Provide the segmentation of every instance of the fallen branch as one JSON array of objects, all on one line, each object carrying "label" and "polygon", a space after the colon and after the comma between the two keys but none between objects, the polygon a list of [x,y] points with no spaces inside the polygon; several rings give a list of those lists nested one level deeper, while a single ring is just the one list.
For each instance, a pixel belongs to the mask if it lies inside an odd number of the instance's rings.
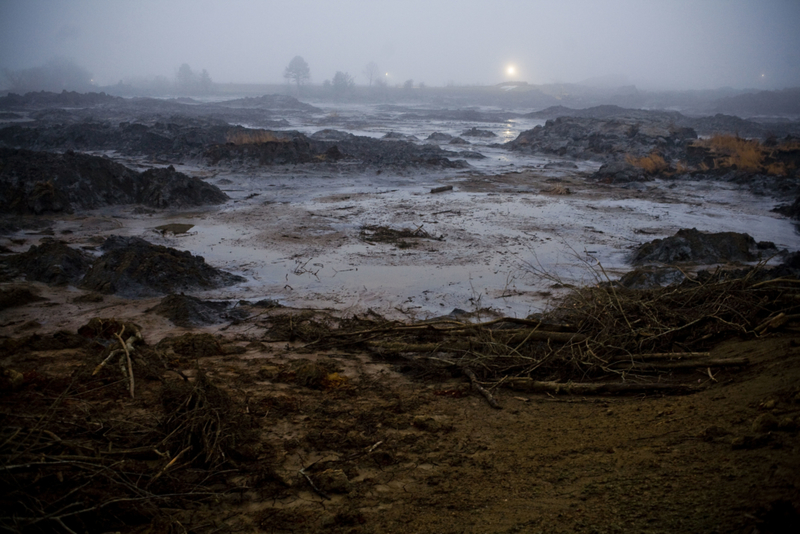
[{"label": "fallen branch", "polygon": [[704,359],[668,362],[638,362],[622,361],[614,362],[618,364],[626,363],[630,366],[626,369],[647,369],[654,370],[685,369],[711,367],[720,367],[743,366],[749,365],[749,358],[740,358],[716,359]]},{"label": "fallen branch", "polygon": [[470,380],[473,388],[481,394],[487,401],[492,408],[498,409],[502,409],[502,408],[491,393],[482,386],[478,381],[476,376],[473,371],[468,368],[464,368],[463,371],[467,376]]},{"label": "fallen branch", "polygon": [[604,383],[576,383],[572,382],[562,383],[556,382],[538,381],[528,378],[512,378],[507,381],[508,385],[513,389],[533,392],[559,394],[593,395],[608,394],[675,393],[690,393],[700,391],[698,387],[683,385],[661,384]]}]

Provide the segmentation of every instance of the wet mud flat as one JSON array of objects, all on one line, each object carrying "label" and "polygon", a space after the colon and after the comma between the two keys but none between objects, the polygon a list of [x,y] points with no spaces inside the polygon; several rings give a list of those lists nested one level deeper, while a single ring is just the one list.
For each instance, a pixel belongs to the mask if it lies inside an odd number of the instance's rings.
[{"label": "wet mud flat", "polygon": [[[179,133],[193,130],[154,124],[131,128],[136,116],[114,104],[130,143],[121,147],[91,146],[89,152],[126,165],[134,204],[91,196],[94,205],[68,210],[75,197],[60,194],[61,178],[21,195],[45,210],[4,218],[0,313],[3,477],[13,483],[3,503],[25,502],[27,513],[0,517],[3,526],[21,531],[362,532],[584,532],[668,531],[775,532],[799,519],[798,423],[800,416],[797,260],[798,236],[789,217],[770,211],[795,193],[773,178],[761,178],[769,194],[759,195],[731,178],[642,174],[625,166],[597,178],[599,167],[620,156],[578,157],[602,147],[574,136],[560,156],[550,128],[531,135],[521,151],[505,149],[482,130],[510,138],[531,124],[520,114],[488,115],[478,126],[451,114],[388,109],[367,121],[361,108],[334,115],[281,100],[287,122],[302,142],[250,152],[233,145],[236,157],[211,163]],[[441,162],[459,157],[398,144],[380,156],[383,143],[449,143],[469,139],[468,165]],[[172,131],[171,152],[159,147],[161,164],[132,142]],[[165,208],[157,202],[174,194],[214,201]],[[314,159],[287,164],[260,161],[264,152]],[[313,138],[320,125],[374,136],[375,143],[330,131]],[[659,136],[633,133],[645,156]],[[663,269],[671,271],[637,275],[633,284],[617,279],[635,269]],[[167,164],[166,179],[146,181],[146,171]],[[261,121],[281,113],[261,110]]]}]

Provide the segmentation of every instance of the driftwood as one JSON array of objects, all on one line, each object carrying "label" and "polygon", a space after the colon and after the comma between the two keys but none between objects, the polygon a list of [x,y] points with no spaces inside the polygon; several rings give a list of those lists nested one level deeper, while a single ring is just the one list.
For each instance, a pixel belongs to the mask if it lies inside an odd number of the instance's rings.
[{"label": "driftwood", "polygon": [[[701,359],[680,361],[656,362],[619,361],[614,363],[619,364],[623,363],[628,365],[627,369],[654,370],[685,369],[711,367],[723,367],[746,366],[750,363],[748,358],[740,358],[714,359]],[[620,368],[616,365],[615,368]]]},{"label": "driftwood", "polygon": [[558,382],[538,381],[523,377],[507,379],[506,383],[510,388],[530,392],[558,394],[593,395],[608,394],[629,394],[658,393],[662,394],[691,393],[701,390],[694,386],[671,384],[597,383],[580,383],[570,382],[564,383]]},{"label": "driftwood", "polygon": [[442,186],[430,189],[430,193],[432,194],[449,191],[453,190],[453,186],[451,185],[447,185],[449,186]]}]

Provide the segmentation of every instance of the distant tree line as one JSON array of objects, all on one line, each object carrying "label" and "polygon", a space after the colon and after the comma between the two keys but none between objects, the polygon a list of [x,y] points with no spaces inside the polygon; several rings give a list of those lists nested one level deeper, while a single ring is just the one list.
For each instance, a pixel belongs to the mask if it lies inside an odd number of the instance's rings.
[{"label": "distant tree line", "polygon": [[64,90],[71,91],[86,92],[94,90],[95,86],[92,77],[92,73],[80,66],[70,59],[59,57],[50,60],[41,66],[18,70],[3,69],[3,84],[6,91],[22,94],[32,91],[43,91],[60,92]]},{"label": "distant tree line", "polygon": [[193,71],[189,64],[183,63],[178,69],[176,73],[176,88],[178,92],[186,94],[207,94],[212,92],[213,88],[213,82],[207,70],[203,69],[199,74]]}]

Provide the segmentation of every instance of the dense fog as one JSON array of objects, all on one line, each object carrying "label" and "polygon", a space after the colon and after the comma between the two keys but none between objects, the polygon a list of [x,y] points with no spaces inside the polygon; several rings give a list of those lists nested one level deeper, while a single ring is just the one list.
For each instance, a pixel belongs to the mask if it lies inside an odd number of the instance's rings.
[{"label": "dense fog", "polygon": [[385,83],[391,87],[412,81],[430,86],[495,84],[506,81],[524,81],[532,84],[579,83],[602,86],[636,85],[640,89],[712,89],[720,87],[774,89],[800,85],[800,2],[792,0],[656,0],[645,2],[637,0],[493,1],[434,2],[419,0],[398,2],[336,1],[270,1],[242,0],[230,2],[175,0],[108,2],[97,0],[62,2],[27,0],[0,3],[0,63],[6,88],[13,73],[68,59],[89,74],[94,85],[105,86],[139,78],[174,78],[183,63],[219,83],[283,83],[285,69],[294,56],[302,56],[309,66],[310,83],[320,84],[333,79],[337,72],[347,73],[355,84]]}]

